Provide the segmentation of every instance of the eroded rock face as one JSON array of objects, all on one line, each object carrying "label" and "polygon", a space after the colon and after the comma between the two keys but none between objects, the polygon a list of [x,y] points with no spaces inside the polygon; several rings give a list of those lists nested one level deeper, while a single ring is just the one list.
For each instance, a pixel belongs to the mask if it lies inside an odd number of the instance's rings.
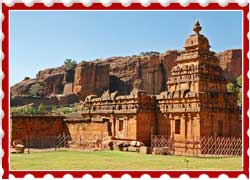
[{"label": "eroded rock face", "polygon": [[55,74],[64,74],[66,69],[65,66],[61,66],[59,67],[53,68],[43,69],[45,70],[40,70],[36,75],[36,79],[44,79],[49,76]]},{"label": "eroded rock face", "polygon": [[32,79],[28,77],[26,77],[20,82],[12,86],[11,86],[10,90],[11,92],[11,96],[26,95],[31,95],[31,94],[30,90],[33,85],[38,83],[45,88],[41,94],[42,96],[47,97],[53,94],[62,94],[64,89],[64,85],[66,84],[74,81],[74,70],[70,71],[65,69],[63,65],[61,67],[42,70],[37,73],[36,78]]},{"label": "eroded rock face", "polygon": [[31,86],[35,84],[40,82],[40,80],[38,79],[26,79],[28,78],[25,79],[22,81],[18,83],[13,86],[10,87],[11,96],[24,95],[29,95]]},{"label": "eroded rock face", "polygon": [[11,87],[11,96],[24,95],[32,95],[31,90],[32,86],[36,84],[39,84],[44,87],[39,94],[42,96],[47,97],[51,95],[52,94],[61,94],[63,91],[63,82],[64,74],[53,74],[48,76],[44,79],[34,79],[24,80],[17,84]]},{"label": "eroded rock face", "polygon": [[[67,70],[64,66],[42,70],[38,72],[35,79],[27,78],[11,87],[11,96],[22,95],[28,95],[32,85],[39,82],[45,86],[44,95],[45,97],[54,94],[67,94],[74,93],[79,95],[82,99],[91,94],[101,95],[105,91],[109,89],[111,93],[118,90],[120,94],[129,94],[133,88],[133,84],[137,79],[141,79],[141,88],[149,94],[161,94],[159,93],[167,89],[166,83],[172,69],[176,64],[176,58],[180,52],[176,50],[170,50],[172,51],[167,51],[159,55],[155,54],[140,56],[112,57],[101,61],[85,62],[78,64],[76,69],[72,71]],[[216,54],[219,60],[220,67],[225,71],[224,74],[227,80],[231,80],[240,75],[242,70],[242,53],[241,49],[232,49]]]},{"label": "eroded rock face", "polygon": [[223,52],[219,53],[217,53],[217,57],[219,58],[219,63],[220,67],[224,70],[224,75],[227,80],[232,80],[236,78],[238,76],[242,74],[242,50],[240,49],[230,49],[232,50],[227,50]]},{"label": "eroded rock face", "polygon": [[44,91],[44,95],[46,96],[50,96],[52,94],[62,94],[63,90],[64,84],[63,85],[64,74],[54,74],[47,76],[44,80],[44,82],[43,80],[45,86]]},{"label": "eroded rock face", "polygon": [[131,91],[133,86],[133,82],[137,79],[141,79],[142,83],[142,89],[146,91],[149,94],[159,94],[161,91],[166,90],[166,83],[168,75],[168,71],[170,71],[175,64],[175,60],[178,54],[177,51],[167,51],[160,55],[154,54],[146,56],[136,56],[120,57],[116,57],[110,58],[100,63],[109,64],[110,66],[110,91],[118,90],[121,94],[127,94]]},{"label": "eroded rock face", "polygon": [[92,94],[101,95],[105,90],[109,89],[109,65],[107,64],[101,64],[88,62],[85,62],[78,64],[75,70],[75,77],[73,90],[75,94],[77,94],[83,98],[87,97],[87,96]]}]

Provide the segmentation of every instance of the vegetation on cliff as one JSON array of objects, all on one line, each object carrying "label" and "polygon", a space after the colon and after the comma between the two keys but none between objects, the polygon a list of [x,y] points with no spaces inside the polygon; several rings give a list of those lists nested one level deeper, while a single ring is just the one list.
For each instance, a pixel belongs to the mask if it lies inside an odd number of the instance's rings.
[{"label": "vegetation on cliff", "polygon": [[10,110],[11,114],[21,114],[25,115],[26,114],[30,115],[41,114],[45,114],[47,111],[45,106],[41,103],[38,107],[34,107],[31,105],[27,105],[20,107],[11,107]]},{"label": "vegetation on cliff", "polygon": [[242,75],[238,76],[238,77],[227,84],[227,88],[228,92],[232,92],[237,94],[237,105],[240,107],[242,107]]},{"label": "vegetation on cliff", "polygon": [[10,110],[11,114],[18,115],[36,115],[43,114],[60,115],[64,115],[69,114],[78,110],[79,110],[79,104],[74,104],[66,106],[54,106],[56,105],[50,106],[45,106],[45,105],[41,103],[38,107],[34,107],[32,104],[19,107],[11,107]]},{"label": "vegetation on cliff", "polygon": [[74,60],[70,59],[66,59],[64,62],[64,63],[66,70],[74,70],[76,67],[77,66],[77,62]]},{"label": "vegetation on cliff", "polygon": [[[64,61],[64,65],[54,68],[50,68],[42,70],[37,73],[36,78],[26,78],[22,81],[10,87],[11,101],[11,105],[24,105],[20,99],[25,96],[30,96],[44,98],[51,97],[51,95],[64,95],[70,93],[68,92],[74,93],[75,82],[79,82],[79,89],[86,88],[84,91],[88,93],[95,94],[102,93],[103,91],[102,87],[106,86],[104,90],[118,91],[122,94],[129,94],[132,89],[132,83],[139,77],[144,82],[142,87],[148,94],[158,94],[162,91],[166,90],[166,84],[172,68],[176,65],[176,59],[178,55],[178,51],[167,51],[160,54],[156,51],[140,52],[141,57],[135,56],[114,57],[92,62],[86,61],[86,66],[78,68],[80,69],[77,73],[77,62],[74,60],[69,58]],[[242,71],[241,64],[242,64],[241,49],[232,49],[217,54],[220,66],[223,69],[225,78],[230,81],[241,75]],[[101,69],[101,65],[109,65],[109,78],[103,73],[105,67]],[[84,76],[88,78],[88,84],[83,83],[81,72],[83,71],[87,74]],[[238,86],[235,86],[235,82],[232,81],[230,86],[237,87],[233,89],[229,87],[230,91],[238,91],[239,90]],[[95,70],[100,78],[92,78]],[[96,69],[89,65],[94,63],[100,68]],[[241,102],[241,95],[237,93],[239,97],[239,105]],[[156,57],[149,57],[155,54],[160,55]],[[92,86],[93,84],[97,84],[99,88]],[[108,79],[111,81],[103,81],[103,79]],[[19,96],[19,99],[13,99]]]},{"label": "vegetation on cliff", "polygon": [[148,51],[144,52],[142,52],[138,55],[144,56],[151,55],[159,55],[160,53],[156,51]]},{"label": "vegetation on cliff", "polygon": [[43,94],[43,92],[45,88],[43,84],[39,83],[37,83],[33,84],[30,88],[30,92],[29,90],[31,96],[42,96]]}]

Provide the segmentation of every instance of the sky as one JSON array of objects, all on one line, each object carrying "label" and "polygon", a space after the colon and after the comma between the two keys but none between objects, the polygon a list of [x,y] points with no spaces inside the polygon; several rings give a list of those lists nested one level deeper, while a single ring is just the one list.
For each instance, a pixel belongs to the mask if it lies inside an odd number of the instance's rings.
[{"label": "sky", "polygon": [[161,53],[167,50],[182,49],[186,38],[193,33],[192,29],[195,21],[199,20],[202,27],[201,35],[203,34],[209,39],[212,51],[219,52],[227,49],[242,48],[242,15],[240,11],[11,11],[10,18],[10,86],[22,80],[27,76],[33,79],[38,71],[47,68],[61,66],[67,58],[73,59],[79,62],[83,60],[91,61],[100,58],[105,58],[115,56],[122,56],[135,55],[147,51],[157,51]]}]

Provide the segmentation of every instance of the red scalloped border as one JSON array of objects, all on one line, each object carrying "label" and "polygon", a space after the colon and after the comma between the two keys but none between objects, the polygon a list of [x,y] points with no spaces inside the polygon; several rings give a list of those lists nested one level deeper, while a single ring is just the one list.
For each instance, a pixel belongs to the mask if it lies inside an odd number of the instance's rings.
[{"label": "red scalloped border", "polygon": [[[222,174],[225,174],[230,177],[235,178],[242,174],[249,178],[249,159],[247,152],[249,145],[249,138],[247,134],[247,131],[249,127],[249,121],[247,113],[249,106],[249,100],[247,94],[249,87],[249,81],[247,75],[249,64],[247,54],[249,50],[249,41],[246,34],[249,32],[249,21],[247,17],[249,10],[249,3],[244,7],[239,6],[237,3],[230,3],[226,6],[222,7],[217,3],[211,3],[204,7],[200,6],[199,3],[191,3],[187,6],[183,7],[178,3],[170,3],[167,7],[163,7],[160,3],[153,3],[146,7],[143,6],[139,3],[131,3],[129,7],[125,7],[120,3],[112,3],[110,6],[106,7],[101,3],[93,3],[90,7],[85,6],[81,3],[75,3],[69,7],[65,7],[63,3],[54,3],[52,6],[48,7],[41,3],[35,3],[33,6],[29,7],[22,3],[17,3],[10,7],[6,6],[8,5],[3,4],[2,8],[4,16],[4,19],[2,23],[4,38],[2,44],[3,45],[2,49],[4,56],[2,63],[2,68],[4,75],[2,83],[3,92],[5,94],[2,100],[2,105],[4,113],[2,124],[2,128],[5,133],[2,140],[2,145],[4,152],[2,159],[2,166],[4,171],[3,178],[8,180],[10,173],[16,177],[21,178],[28,174],[32,174],[35,178],[42,178],[47,174],[51,174],[56,178],[60,178],[67,174],[71,174],[74,178],[81,178],[83,175],[88,174],[95,178],[100,178],[105,174],[109,174],[114,178],[118,178],[125,174],[129,174],[131,177],[138,178],[144,174],[148,174],[153,178],[157,178],[164,174],[168,174],[171,178],[177,178],[186,173],[190,177],[198,177],[203,174],[207,174],[209,177],[214,178]],[[9,10],[242,10],[243,14],[243,21],[244,25],[243,32],[243,72],[244,84],[243,91],[244,103],[243,138],[244,143],[243,150],[243,170],[237,171],[11,171],[9,168],[9,136],[8,132],[9,120],[9,69],[9,28]]]}]

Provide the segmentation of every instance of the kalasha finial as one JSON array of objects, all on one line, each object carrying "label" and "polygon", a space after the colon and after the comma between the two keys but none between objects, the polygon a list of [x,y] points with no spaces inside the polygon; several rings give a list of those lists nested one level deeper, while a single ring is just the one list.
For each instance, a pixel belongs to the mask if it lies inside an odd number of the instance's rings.
[{"label": "kalasha finial", "polygon": [[199,34],[200,30],[201,32],[202,27],[200,25],[199,21],[196,21],[196,22],[193,28],[193,31],[197,33],[195,34]]}]

